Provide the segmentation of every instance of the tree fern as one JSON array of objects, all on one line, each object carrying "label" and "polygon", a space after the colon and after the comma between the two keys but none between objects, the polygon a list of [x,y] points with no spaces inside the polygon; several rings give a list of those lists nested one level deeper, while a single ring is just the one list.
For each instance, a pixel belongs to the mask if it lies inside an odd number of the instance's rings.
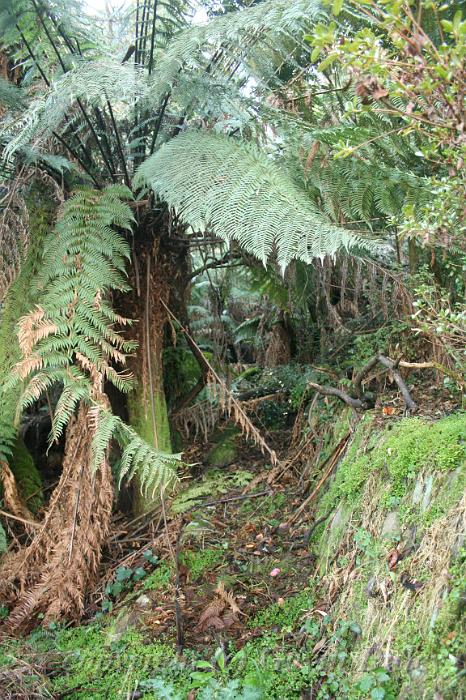
[{"label": "tree fern", "polygon": [[133,220],[131,209],[122,201],[131,195],[123,186],[109,186],[103,193],[85,188],[65,203],[62,216],[56,226],[54,235],[48,237],[45,243],[42,268],[37,287],[39,305],[20,320],[18,337],[22,356],[4,387],[7,391],[19,381],[26,382],[17,405],[18,416],[55,385],[62,389],[54,410],[50,440],[57,440],[82,401],[91,405],[95,429],[93,441],[94,466],[100,465],[113,436],[123,449],[121,476],[130,479],[137,474],[144,489],[151,490],[165,486],[174,479],[173,465],[178,457],[158,453],[118,418],[110,414],[100,398],[104,380],[126,393],[131,387],[131,375],[115,366],[124,367],[126,355],[136,347],[114,328],[115,323],[123,327],[130,322],[114,312],[107,298],[108,293],[113,290],[126,291],[125,264],[129,254],[129,247],[123,236],[112,227],[130,230]]},{"label": "tree fern", "polygon": [[191,131],[166,144],[139,168],[135,184],[149,184],[160,197],[176,210],[180,217],[195,230],[211,229],[227,242],[236,240],[244,249],[265,263],[275,252],[280,266],[284,269],[293,258],[308,262],[317,257],[336,254],[337,250],[361,248],[374,249],[377,244],[333,225],[322,216],[305,193],[296,186],[286,172],[267,155],[253,147],[223,136]]},{"label": "tree fern", "polygon": [[45,139],[62,126],[68,130],[76,119],[82,120],[80,113],[70,111],[79,99],[92,106],[105,105],[108,99],[117,99],[119,104],[119,113],[122,118],[125,113],[124,108],[126,104],[126,113],[134,104],[134,100],[144,94],[144,81],[141,72],[130,65],[108,58],[96,61],[73,58],[75,65],[58,79],[38,98],[34,99],[21,118],[6,126],[3,131],[3,138],[9,140],[5,152],[6,157],[10,158],[18,148],[34,141]]},{"label": "tree fern", "polygon": [[[248,65],[249,73],[253,73],[258,80],[269,79],[275,74],[277,64],[291,58],[290,48],[312,23],[323,14],[320,3],[315,0],[296,0],[291,3],[287,0],[268,0],[249,8],[217,18],[204,25],[189,28],[175,36],[157,63],[151,82],[150,97],[153,103],[157,103],[176,86],[179,75],[182,70],[189,72],[207,69],[214,74],[223,73],[231,73],[238,61]],[[215,54],[216,60],[211,62]]]}]

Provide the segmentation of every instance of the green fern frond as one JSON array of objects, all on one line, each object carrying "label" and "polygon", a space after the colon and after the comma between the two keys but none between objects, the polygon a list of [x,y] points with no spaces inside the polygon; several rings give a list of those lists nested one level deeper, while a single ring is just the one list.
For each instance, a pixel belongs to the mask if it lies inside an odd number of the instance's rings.
[{"label": "green fern frond", "polygon": [[245,320],[235,328],[234,333],[234,338],[236,343],[251,341],[257,340],[258,327],[261,319],[258,315],[257,317]]},{"label": "green fern frond", "polygon": [[54,412],[50,436],[50,442],[57,442],[59,438],[62,434],[71,417],[74,413],[80,402],[88,398],[88,386],[83,381],[82,385],[75,381],[65,384],[59,398]]},{"label": "green fern frond", "polygon": [[295,185],[290,176],[264,153],[253,147],[224,136],[192,131],[178,137],[162,147],[139,168],[135,181],[137,185],[148,184],[165,201],[176,210],[182,220],[196,230],[211,229],[227,242],[236,241],[248,252],[265,262],[275,254],[279,265],[284,269],[294,258],[309,262],[314,259],[336,254],[341,249],[375,249],[378,244],[333,225],[323,217],[306,194]]},{"label": "green fern frond", "polygon": [[[53,213],[54,203],[53,194],[47,186],[42,182],[39,187],[32,185],[26,198],[22,201],[25,211],[25,221],[27,225],[27,237],[16,251],[19,266],[2,303],[0,319],[0,459],[6,461],[13,467],[13,452],[17,439],[16,408],[18,400],[18,386],[7,386],[15,365],[21,358],[17,335],[17,323],[21,316],[27,312],[34,300],[34,284],[37,278],[45,238],[53,224]],[[2,276],[12,273],[11,260],[2,260],[0,265]],[[2,232],[3,244],[10,250],[2,251],[4,255],[13,251],[13,244]],[[14,225],[16,237],[21,230],[18,220]]]},{"label": "green fern frond", "polygon": [[23,378],[28,380],[18,403],[18,414],[31,405],[51,387],[58,384],[61,389],[52,425],[51,439],[56,440],[60,436],[79,403],[90,400],[94,378],[93,373],[98,372],[120,390],[126,390],[130,384],[130,375],[113,367],[114,363],[124,365],[127,352],[134,350],[134,342],[129,342],[113,327],[116,320],[127,321],[116,316],[103,297],[108,291],[127,288],[125,277],[125,263],[129,256],[129,247],[124,239],[112,226],[130,229],[133,219],[131,210],[122,200],[131,196],[128,189],[116,184],[101,192],[85,189],[79,191],[65,203],[62,216],[55,228],[55,234],[46,238],[43,254],[43,263],[37,285],[39,306],[21,321],[20,328],[24,344],[22,361],[17,364],[16,371],[5,383],[6,390]]},{"label": "green fern frond", "polygon": [[181,454],[168,454],[156,450],[142,439],[134,430],[117,417],[114,429],[114,437],[122,450],[122,455],[119,474],[119,484],[124,480],[130,481],[137,475],[141,489],[146,495],[152,497],[159,491],[174,485],[177,481],[176,468],[181,459]]},{"label": "green fern frond", "polygon": [[[287,59],[291,61],[290,48],[323,13],[321,4],[315,0],[267,0],[251,7],[219,17],[203,25],[192,27],[177,34],[159,59],[151,79],[148,99],[154,104],[158,104],[167,92],[171,92],[177,84],[181,69],[191,72],[206,69],[206,60],[210,65],[211,74],[229,74],[239,57],[257,79],[263,80],[273,78],[277,65]],[[211,58],[216,54],[216,61],[211,64]]]},{"label": "green fern frond", "polygon": [[[127,341],[114,327],[114,323],[128,324],[129,320],[118,317],[103,296],[108,291],[128,288],[125,279],[125,263],[129,256],[128,244],[113,226],[130,230],[133,219],[131,209],[122,201],[132,196],[127,189],[118,185],[102,191],[82,189],[66,202],[53,234],[46,238],[43,253],[43,261],[36,288],[38,305],[20,321],[19,337],[23,357],[3,383],[3,392],[9,393],[23,379],[27,380],[17,404],[17,421],[25,409],[31,406],[48,390],[55,386],[60,387],[60,395],[55,406],[50,437],[51,443],[59,438],[79,404],[83,402],[89,406],[93,422],[92,452],[95,469],[101,465],[113,437],[122,449],[120,478],[130,480],[136,475],[143,491],[153,493],[176,481],[175,465],[181,456],[159,453],[121,420],[95,402],[96,372],[98,386],[104,378],[123,392],[131,388],[131,377],[127,372],[115,369],[114,364],[124,365],[127,353],[135,349],[135,343]],[[14,433],[10,439],[0,441],[1,451],[6,452],[11,449]]]},{"label": "green fern frond", "polygon": [[117,426],[118,418],[108,411],[102,410],[98,407],[96,407],[96,411],[97,415],[96,420],[96,427],[91,446],[94,469],[98,469],[102,463],[115,432]]},{"label": "green fern frond", "polygon": [[6,533],[1,523],[0,524],[0,555],[6,552],[8,548],[8,545]]}]

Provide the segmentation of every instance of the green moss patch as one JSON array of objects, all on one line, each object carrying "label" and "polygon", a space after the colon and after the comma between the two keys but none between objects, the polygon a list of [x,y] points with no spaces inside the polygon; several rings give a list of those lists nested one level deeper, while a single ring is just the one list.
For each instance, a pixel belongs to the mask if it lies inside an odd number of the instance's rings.
[{"label": "green moss patch", "polygon": [[252,628],[260,627],[287,629],[293,629],[301,618],[313,605],[313,596],[310,589],[305,589],[296,595],[288,598],[282,604],[274,603],[261,610],[249,621],[248,626]]},{"label": "green moss patch", "polygon": [[382,474],[387,480],[386,504],[390,506],[390,499],[400,499],[414,484],[414,479],[421,470],[428,469],[435,471],[452,471],[463,464],[466,457],[466,414],[461,413],[433,422],[419,418],[406,418],[393,425],[390,431],[370,431],[370,417],[363,418],[345,457],[339,466],[335,478],[329,491],[321,502],[321,510],[329,509],[343,499],[355,505],[359,503],[369,475],[375,472]]},{"label": "green moss patch", "polygon": [[217,549],[210,549],[206,548],[198,551],[185,551],[180,556],[180,562],[187,567],[193,580],[197,579],[203,574],[216,568],[222,560],[224,556],[224,551]]}]

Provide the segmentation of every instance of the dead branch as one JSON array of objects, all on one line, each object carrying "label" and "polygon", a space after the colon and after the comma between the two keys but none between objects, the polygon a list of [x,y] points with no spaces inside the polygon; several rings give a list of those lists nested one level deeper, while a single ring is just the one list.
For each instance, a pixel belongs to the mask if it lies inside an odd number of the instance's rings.
[{"label": "dead branch", "polygon": [[40,523],[30,520],[25,519],[21,517],[17,516],[0,509],[0,515],[7,518],[14,520],[31,527],[35,528],[40,527]]},{"label": "dead branch", "polygon": [[221,504],[223,504],[235,501],[240,501],[260,497],[273,495],[273,490],[264,490],[264,491],[248,494],[244,494],[232,496],[206,502],[201,501],[198,505],[190,507],[190,510],[196,509],[200,507],[204,508]]},{"label": "dead branch", "polygon": [[462,375],[447,367],[438,362],[433,361],[425,362],[414,362],[400,361],[399,364],[400,367],[411,369],[434,369],[443,374],[450,377],[455,381],[464,389],[465,385],[465,381]]},{"label": "dead branch", "polygon": [[313,382],[308,382],[308,386],[314,389],[321,394],[327,396],[335,396],[348,405],[352,406],[353,408],[365,410],[372,407],[365,400],[351,397],[350,395],[343,390],[332,387],[323,386]]},{"label": "dead branch", "polygon": [[437,363],[409,363],[401,361],[401,355],[397,360],[393,360],[380,353],[378,353],[367,362],[356,375],[353,381],[354,392],[358,398],[354,398],[344,391],[336,388],[319,385],[315,383],[309,382],[308,386],[314,389],[324,395],[331,396],[335,396],[352,407],[358,409],[366,410],[373,407],[374,403],[371,397],[362,393],[362,383],[369,372],[378,364],[382,364],[385,369],[390,371],[403,397],[407,410],[411,413],[417,412],[417,406],[412,397],[397,367],[418,368],[434,368]]},{"label": "dead branch", "polygon": [[370,359],[368,363],[357,373],[353,381],[354,390],[358,397],[361,398],[362,388],[361,390],[361,385],[364,378],[376,365],[378,362],[378,356],[376,355]]},{"label": "dead branch", "polygon": [[408,389],[397,368],[400,360],[397,362],[390,359],[379,353],[378,357],[378,361],[388,369],[390,370],[403,396],[407,408],[411,413],[415,413],[417,410],[417,406],[412,398]]}]

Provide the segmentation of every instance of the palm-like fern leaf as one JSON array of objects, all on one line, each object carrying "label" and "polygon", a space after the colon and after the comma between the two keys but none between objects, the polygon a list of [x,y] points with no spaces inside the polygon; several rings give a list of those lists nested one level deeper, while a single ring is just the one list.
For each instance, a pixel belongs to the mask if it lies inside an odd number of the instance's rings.
[{"label": "palm-like fern leaf", "polygon": [[58,130],[67,116],[66,129],[70,129],[70,111],[78,99],[94,107],[104,104],[110,99],[118,99],[120,117],[124,113],[125,105],[132,107],[135,99],[144,95],[145,85],[141,71],[128,64],[122,64],[109,58],[98,61],[75,60],[76,63],[74,67],[57,79],[41,97],[33,101],[20,120],[15,120],[14,124],[6,124],[3,130],[3,138],[8,141],[4,154],[9,159],[15,151],[27,144],[49,137],[54,130]]},{"label": "palm-like fern leaf", "polygon": [[265,262],[276,253],[278,263],[284,269],[293,258],[309,262],[315,258],[335,254],[339,249],[375,248],[377,243],[362,238],[332,224],[321,215],[304,192],[297,187],[285,171],[265,154],[255,148],[228,137],[192,131],[178,137],[163,146],[139,168],[136,184],[148,183],[160,197],[176,210],[183,220],[197,230],[212,229],[227,242],[235,240],[248,252]]},{"label": "palm-like fern leaf", "polygon": [[323,14],[321,4],[315,0],[267,0],[252,7],[219,17],[204,25],[189,28],[175,36],[157,63],[151,83],[150,99],[156,104],[176,85],[181,69],[188,71],[208,68],[211,73],[231,74],[240,63],[248,63],[249,72],[258,78],[271,77],[275,74],[277,59],[279,64],[290,57],[290,47],[296,44],[297,38],[303,36],[305,29]]}]

